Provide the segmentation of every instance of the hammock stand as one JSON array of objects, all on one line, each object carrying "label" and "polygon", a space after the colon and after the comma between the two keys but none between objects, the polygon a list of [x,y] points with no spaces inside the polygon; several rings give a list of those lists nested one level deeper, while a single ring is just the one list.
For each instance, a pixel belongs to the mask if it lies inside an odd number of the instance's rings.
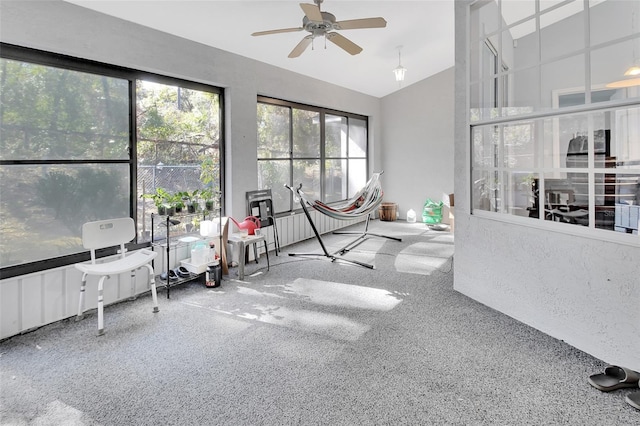
[{"label": "hammock stand", "polygon": [[[330,258],[333,261],[340,260],[351,263],[371,269],[375,269],[373,265],[357,261],[336,257],[351,250],[360,244],[370,235],[392,239],[398,241],[402,239],[367,232],[371,215],[381,203],[383,194],[379,181],[381,173],[374,173],[363,189],[356,193],[353,198],[339,206],[329,206],[317,200],[313,201],[308,198],[301,189],[302,183],[295,189],[285,184],[285,187],[289,189],[294,195],[294,199],[297,197],[311,227],[322,249],[323,254],[313,253],[300,254],[296,253],[289,253],[290,256],[322,256]],[[321,213],[333,218],[343,220],[347,220],[367,216],[365,227],[363,233],[355,232],[342,232],[345,234],[360,234],[360,236],[341,249],[333,253],[329,253],[310,215],[307,205],[312,207]],[[340,232],[333,232],[337,234]]]},{"label": "hammock stand", "polygon": [[365,241],[369,236],[371,236],[390,239],[396,241],[400,242],[403,240],[401,238],[395,237],[374,233],[368,231],[368,228],[372,213],[369,213],[367,217],[364,229],[362,232],[354,231],[334,231],[333,234],[344,235],[359,235],[357,238],[335,253],[342,255],[355,248]]}]

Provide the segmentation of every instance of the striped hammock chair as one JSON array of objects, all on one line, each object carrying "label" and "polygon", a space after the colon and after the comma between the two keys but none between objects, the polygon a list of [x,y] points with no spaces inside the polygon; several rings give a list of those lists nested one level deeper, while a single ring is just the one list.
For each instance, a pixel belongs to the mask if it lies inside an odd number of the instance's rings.
[{"label": "striped hammock chair", "polygon": [[[318,200],[313,200],[302,191],[302,184],[295,188],[285,185],[294,195],[294,199],[298,199],[312,229],[323,250],[323,254],[303,254],[289,253],[290,256],[325,256],[334,261],[338,259],[372,269],[373,265],[353,260],[335,257],[344,254],[363,242],[367,236],[371,235],[402,241],[398,238],[369,233],[368,227],[371,216],[382,202],[383,198],[383,193],[380,182],[380,177],[383,172],[375,173],[364,187],[350,199],[338,205],[328,205]],[[340,220],[349,220],[367,216],[365,228],[359,237],[341,249],[332,254],[328,252],[308,210],[308,205],[328,217]],[[355,232],[333,232],[337,234],[352,234]]]},{"label": "striped hammock chair", "polygon": [[301,189],[300,185],[296,191],[299,197],[316,210],[330,217],[340,220],[349,220],[371,214],[382,203],[383,197],[383,192],[380,183],[380,175],[383,173],[374,173],[372,177],[362,189],[355,194],[352,198],[341,204],[330,206],[318,200],[311,200]]}]

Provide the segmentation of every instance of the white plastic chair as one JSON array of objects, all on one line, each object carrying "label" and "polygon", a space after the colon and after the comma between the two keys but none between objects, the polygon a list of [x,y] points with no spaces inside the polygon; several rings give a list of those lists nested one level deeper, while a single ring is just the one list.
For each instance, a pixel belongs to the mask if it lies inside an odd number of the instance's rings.
[{"label": "white plastic chair", "polygon": [[[145,249],[137,251],[130,256],[126,256],[125,244],[131,241],[136,236],[135,224],[132,218],[123,218],[104,220],[85,223],[82,227],[82,240],[84,248],[89,249],[91,256],[91,263],[78,263],[74,267],[83,272],[77,320],[83,319],[86,282],[88,275],[99,276],[98,289],[98,335],[104,334],[103,306],[103,287],[105,279],[111,275],[115,275],[131,271],[132,288],[135,288],[136,270],[146,266],[149,270],[150,284],[153,301],[153,313],[159,312],[158,305],[154,271],[151,263],[158,253]],[[114,246],[121,246],[119,252],[121,256],[117,260],[100,263],[96,263],[95,250]]]}]

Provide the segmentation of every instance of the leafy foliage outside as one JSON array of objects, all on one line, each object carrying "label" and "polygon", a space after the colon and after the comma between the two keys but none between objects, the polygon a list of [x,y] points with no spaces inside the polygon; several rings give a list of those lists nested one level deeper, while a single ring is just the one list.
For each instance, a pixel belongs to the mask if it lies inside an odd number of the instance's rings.
[{"label": "leafy foliage outside", "polygon": [[291,192],[284,188],[284,183],[296,187],[301,183],[303,191],[310,197],[328,202],[344,200],[349,194],[359,190],[366,180],[366,120],[325,113],[323,123],[320,112],[312,109],[304,109],[263,102],[258,102],[257,107],[258,169],[259,189],[272,189],[275,212],[289,211],[298,207],[292,204]]},{"label": "leafy foliage outside", "polygon": [[[88,221],[129,215],[132,200],[139,201],[139,194],[161,186],[172,191],[190,191],[207,187],[219,191],[220,99],[218,94],[137,81],[137,132],[138,194],[131,194],[130,165],[130,116],[129,80],[1,58],[0,63],[0,223],[0,268],[84,251],[80,239],[82,224]],[[151,212],[143,202],[138,202],[138,223],[144,229],[146,217]]]}]

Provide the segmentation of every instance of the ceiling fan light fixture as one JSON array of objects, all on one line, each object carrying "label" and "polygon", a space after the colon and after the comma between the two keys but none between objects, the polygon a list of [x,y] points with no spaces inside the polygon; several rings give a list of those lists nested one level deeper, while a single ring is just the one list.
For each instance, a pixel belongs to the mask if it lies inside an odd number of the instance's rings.
[{"label": "ceiling fan light fixture", "polygon": [[401,65],[401,52],[402,46],[398,46],[398,65],[399,66],[394,69],[393,70],[395,77],[396,81],[400,83],[400,82],[404,81],[405,76],[407,69]]}]

